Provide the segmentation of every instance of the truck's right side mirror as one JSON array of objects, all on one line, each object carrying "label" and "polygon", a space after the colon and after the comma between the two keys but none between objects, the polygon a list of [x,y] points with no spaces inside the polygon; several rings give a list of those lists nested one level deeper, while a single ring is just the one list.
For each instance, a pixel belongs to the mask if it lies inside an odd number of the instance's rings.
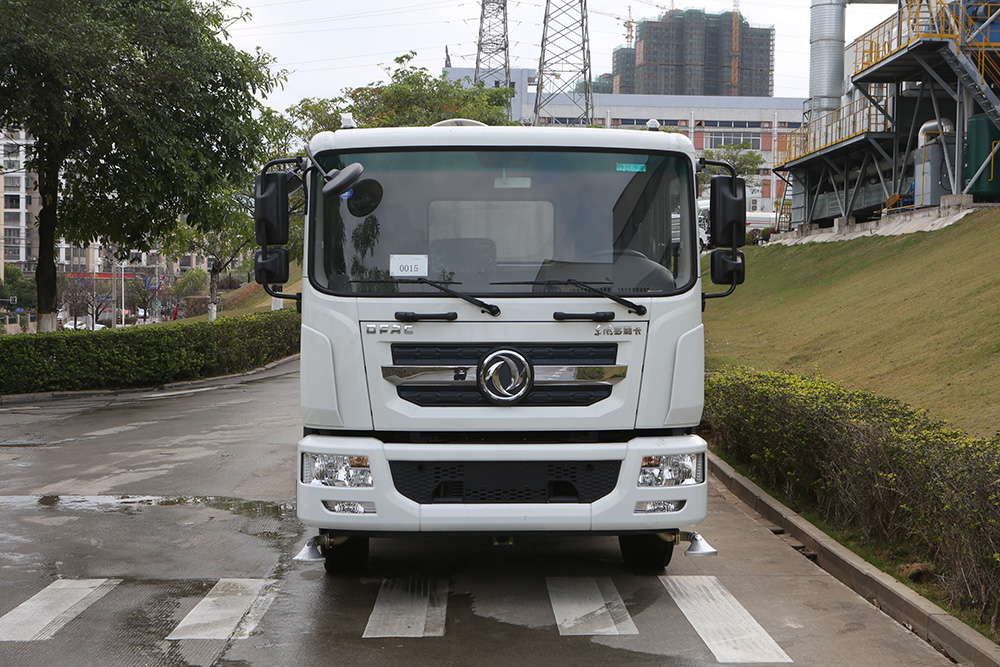
[{"label": "truck's right side mirror", "polygon": [[746,233],[745,183],[744,179],[732,176],[718,175],[712,177],[710,184],[710,231],[712,243],[718,248],[735,248],[744,246]]}]

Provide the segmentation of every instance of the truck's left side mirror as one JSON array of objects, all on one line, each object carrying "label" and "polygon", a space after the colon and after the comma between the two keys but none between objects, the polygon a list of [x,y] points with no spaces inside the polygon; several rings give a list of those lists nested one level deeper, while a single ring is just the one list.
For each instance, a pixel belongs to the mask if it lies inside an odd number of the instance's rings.
[{"label": "truck's left side mirror", "polygon": [[286,172],[267,172],[256,176],[255,187],[254,218],[257,244],[262,246],[287,244],[288,239],[289,225],[288,202],[289,183],[294,175]]}]

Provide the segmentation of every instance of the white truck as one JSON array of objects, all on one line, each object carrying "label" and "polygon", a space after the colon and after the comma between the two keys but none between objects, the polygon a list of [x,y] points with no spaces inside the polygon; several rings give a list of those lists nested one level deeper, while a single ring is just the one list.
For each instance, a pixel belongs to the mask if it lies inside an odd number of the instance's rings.
[{"label": "white truck", "polygon": [[[689,553],[715,552],[691,529],[707,516],[706,443],[693,432],[702,415],[704,383],[704,299],[729,294],[743,279],[744,189],[735,172],[712,181],[712,282],[729,285],[728,292],[703,295],[699,264],[695,172],[705,166],[684,135],[647,131],[487,126],[457,119],[422,128],[343,129],[318,133],[305,148],[308,157],[276,160],[264,167],[256,186],[257,278],[273,296],[297,299],[301,310],[301,403],[305,437],[298,443],[297,510],[300,520],[320,533],[308,543],[330,573],[364,566],[372,536],[479,534],[504,543],[523,533],[617,535],[625,563],[634,568],[662,568],[679,542],[690,541]],[[293,295],[279,291],[288,278],[288,198],[303,186],[306,203],[303,292]]]}]

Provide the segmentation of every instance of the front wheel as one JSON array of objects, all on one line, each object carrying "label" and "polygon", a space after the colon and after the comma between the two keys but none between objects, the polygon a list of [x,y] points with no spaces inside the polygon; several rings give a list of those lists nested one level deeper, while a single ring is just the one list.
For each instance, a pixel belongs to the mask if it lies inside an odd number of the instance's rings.
[{"label": "front wheel", "polygon": [[325,546],[321,550],[325,559],[324,566],[326,571],[331,574],[340,574],[348,572],[355,572],[364,569],[369,553],[369,537],[358,536],[349,538],[341,544]]},{"label": "front wheel", "polygon": [[660,570],[667,566],[671,560],[674,544],[663,540],[656,534],[630,534],[618,536],[621,553],[625,564],[629,569],[644,570]]}]

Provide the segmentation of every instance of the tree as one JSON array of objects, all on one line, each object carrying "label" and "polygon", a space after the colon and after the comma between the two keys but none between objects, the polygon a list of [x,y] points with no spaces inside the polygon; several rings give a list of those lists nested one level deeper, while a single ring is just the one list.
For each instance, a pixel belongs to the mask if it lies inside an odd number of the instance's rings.
[{"label": "tree", "polygon": [[204,293],[208,286],[209,278],[207,272],[199,268],[191,268],[183,273],[182,277],[179,279],[171,290],[171,294],[178,300],[190,296],[200,295]]},{"label": "tree", "polygon": [[[758,151],[752,150],[749,141],[737,144],[726,145],[717,150],[707,149],[702,152],[702,157],[709,159],[719,160],[727,162],[735,168],[737,175],[744,178],[748,187],[754,187],[760,184],[759,172],[760,168],[765,162],[763,155]],[[706,168],[704,172],[699,175],[699,183],[702,188],[708,185],[712,174],[729,173],[725,169],[710,166]]]},{"label": "tree", "polygon": [[189,213],[208,224],[212,218],[199,214],[210,205],[210,195],[224,183],[239,183],[249,175],[248,164],[256,164],[262,149],[258,94],[268,94],[283,74],[271,75],[272,59],[264,53],[246,54],[224,42],[225,28],[234,19],[230,0],[204,3],[193,0],[45,0],[4,0],[0,5],[0,25],[5,26],[0,55],[0,126],[20,127],[35,138],[27,166],[37,174],[40,200],[37,281],[40,331],[54,329],[57,304],[54,246],[59,235],[78,245],[97,240],[118,245],[122,253],[148,249],[157,236],[172,228],[181,213]]},{"label": "tree", "polygon": [[[25,279],[21,269],[12,265],[5,265],[5,278],[0,280],[0,297],[4,302],[0,307],[6,307],[11,310],[17,309],[30,310],[36,308],[36,295],[35,280],[31,278]],[[16,297],[16,305],[11,306],[8,301],[10,297]]]},{"label": "tree", "polygon": [[339,129],[341,113],[351,112],[358,127],[426,126],[442,120],[459,117],[480,121],[488,125],[509,125],[507,107],[513,92],[506,88],[486,88],[481,82],[473,86],[465,85],[462,81],[449,79],[446,74],[433,78],[425,68],[417,68],[409,63],[416,54],[412,51],[394,59],[396,67],[389,72],[389,83],[372,83],[363,87],[343,89],[341,97],[330,99],[306,98],[287,111],[301,131],[301,138],[306,140],[318,131]]},{"label": "tree", "polygon": [[206,231],[187,221],[179,223],[171,235],[164,239],[162,249],[169,257],[189,253],[200,254],[212,259],[208,274],[209,303],[217,306],[219,277],[241,261],[247,253],[254,249],[255,231],[252,215],[252,199],[247,191],[233,189],[217,196],[205,211],[212,221],[212,231]]}]

